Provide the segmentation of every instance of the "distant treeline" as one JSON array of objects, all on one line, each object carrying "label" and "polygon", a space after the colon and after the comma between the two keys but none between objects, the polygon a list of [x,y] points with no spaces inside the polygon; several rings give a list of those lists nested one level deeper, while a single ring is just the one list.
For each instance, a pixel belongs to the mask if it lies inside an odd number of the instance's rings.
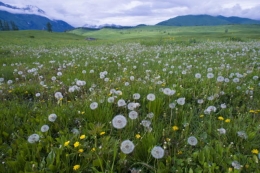
[{"label": "distant treeline", "polygon": [[8,31],[15,30],[13,31],[18,30],[19,30],[18,26],[12,21],[8,22],[9,21],[0,20],[0,31]]}]

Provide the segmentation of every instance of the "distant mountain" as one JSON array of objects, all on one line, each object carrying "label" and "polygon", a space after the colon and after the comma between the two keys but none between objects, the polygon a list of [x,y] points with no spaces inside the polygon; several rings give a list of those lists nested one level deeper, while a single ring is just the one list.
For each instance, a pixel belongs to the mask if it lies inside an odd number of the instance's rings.
[{"label": "distant mountain", "polygon": [[18,26],[19,30],[44,30],[46,29],[46,25],[49,21],[50,22],[52,26],[52,30],[56,32],[62,32],[64,31],[73,29],[75,27],[73,27],[67,23],[61,20],[53,20],[49,19],[44,11],[39,8],[35,6],[28,5],[24,8],[20,8],[6,4],[0,2],[0,20],[9,22],[12,21]]},{"label": "distant mountain", "polygon": [[229,22],[231,23],[229,24],[260,24],[260,21],[258,20],[254,20],[246,18],[237,17],[233,16],[231,17],[217,16],[217,18],[225,20]]},{"label": "distant mountain", "polygon": [[155,25],[174,26],[210,26],[219,25],[238,24],[260,24],[260,21],[250,19],[246,18],[234,17],[214,16],[206,15],[187,15],[183,16],[179,16],[174,18],[168,19],[170,20],[163,21]]},{"label": "distant mountain", "polygon": [[84,26],[80,28],[94,29],[98,29],[96,30],[104,28],[121,29],[131,28],[134,26],[124,26],[113,24],[108,24],[98,25],[84,24],[86,25],[82,25]]}]

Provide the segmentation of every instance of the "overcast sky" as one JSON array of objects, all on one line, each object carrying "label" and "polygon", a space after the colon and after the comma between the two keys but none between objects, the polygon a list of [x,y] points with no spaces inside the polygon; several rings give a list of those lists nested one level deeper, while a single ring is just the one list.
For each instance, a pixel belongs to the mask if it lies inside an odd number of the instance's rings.
[{"label": "overcast sky", "polygon": [[93,24],[97,25],[106,24],[112,24],[131,26],[142,24],[153,25],[160,22],[180,15],[195,14],[202,14],[245,17],[260,20],[260,0],[0,0],[1,2],[19,7],[24,7],[27,5],[33,5],[45,11],[47,15],[55,19],[63,20],[75,27],[82,26],[86,24]]}]

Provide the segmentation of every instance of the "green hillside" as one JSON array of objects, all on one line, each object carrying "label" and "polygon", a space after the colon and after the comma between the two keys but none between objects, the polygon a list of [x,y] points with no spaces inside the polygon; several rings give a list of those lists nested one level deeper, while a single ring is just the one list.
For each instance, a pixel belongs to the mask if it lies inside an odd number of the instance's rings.
[{"label": "green hillside", "polygon": [[206,15],[187,15],[183,16],[178,16],[159,23],[156,25],[171,26],[213,26],[218,25],[237,24],[260,24],[260,21],[245,18],[235,17],[214,16]]},{"label": "green hillside", "polygon": [[194,39],[198,40],[209,39],[214,39],[223,40],[235,37],[242,39],[260,39],[260,25],[222,25],[220,26],[192,26],[188,27],[166,26],[142,26],[129,29],[108,29],[94,30],[96,31],[90,30],[86,30],[82,28],[73,30],[68,32],[74,34],[83,36],[86,38],[90,37],[95,38],[101,40],[116,40],[139,39],[166,39],[180,41]]}]

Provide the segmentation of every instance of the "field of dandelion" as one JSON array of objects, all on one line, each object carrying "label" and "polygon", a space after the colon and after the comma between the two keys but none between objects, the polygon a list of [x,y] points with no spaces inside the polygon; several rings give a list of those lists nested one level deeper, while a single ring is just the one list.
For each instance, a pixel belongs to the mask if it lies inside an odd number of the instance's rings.
[{"label": "field of dandelion", "polygon": [[259,40],[247,40],[242,42],[237,40],[203,40],[199,42],[169,42],[164,40],[160,42],[138,41],[85,41],[83,37],[66,33],[47,33],[36,31],[21,31],[15,32],[1,33],[0,52],[0,108],[1,134],[0,143],[0,172],[83,172],[107,172],[112,173],[129,172],[133,173],[142,172],[190,172],[202,173],[215,172],[259,172],[260,128],[260,44]]}]

